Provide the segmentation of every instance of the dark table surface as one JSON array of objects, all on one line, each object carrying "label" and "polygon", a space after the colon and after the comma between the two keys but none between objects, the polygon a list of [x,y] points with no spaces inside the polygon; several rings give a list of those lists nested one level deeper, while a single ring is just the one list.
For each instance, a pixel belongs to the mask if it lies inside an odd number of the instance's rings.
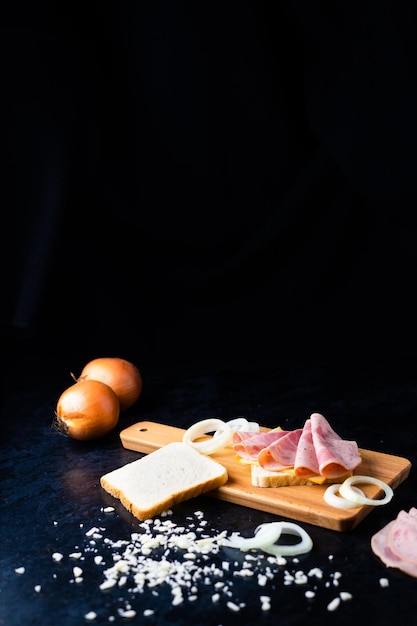
[{"label": "dark table surface", "polygon": [[[377,624],[391,626],[400,614],[404,623],[414,622],[417,608],[416,580],[395,569],[385,567],[370,550],[370,537],[402,510],[417,505],[416,457],[417,367],[413,360],[343,363],[279,363],[249,367],[185,368],[177,371],[152,368],[142,369],[144,388],[138,403],[122,416],[116,433],[102,440],[84,443],[68,439],[51,427],[57,399],[71,381],[69,373],[81,371],[82,360],[15,354],[3,379],[1,404],[0,625],[76,625],[89,622],[84,616],[96,614],[92,623],[191,624],[277,624],[326,623],[351,624],[367,615]],[[270,567],[265,556],[255,554],[254,577],[236,576],[246,558],[243,553],[223,549],[203,563],[208,574],[195,580],[193,592],[186,592],[184,602],[175,606],[170,585],[161,584],[139,591],[132,581],[132,569],[125,584],[106,591],[99,589],[107,569],[141,525],[120,504],[100,488],[99,476],[142,455],[122,448],[119,430],[144,419],[185,427],[203,418],[216,416],[226,420],[243,415],[266,426],[299,427],[314,410],[323,413],[341,436],[356,440],[360,447],[409,458],[413,465],[409,476],[396,490],[391,503],[374,509],[354,530],[344,533],[302,523],[314,542],[312,551],[279,567]],[[201,510],[208,534],[237,531],[250,536],[258,524],[283,518],[203,496],[176,506],[169,520],[188,529],[199,523],[195,513]],[[352,595],[334,611],[329,611],[328,604],[343,591]],[[286,582],[286,571],[294,575],[298,570],[308,575],[305,583]],[[272,573],[265,586],[260,585],[258,576],[269,569]],[[270,610],[262,610],[260,596],[270,596]],[[184,556],[172,553],[167,559],[178,563]],[[227,606],[229,600],[241,607],[238,612]],[[219,601],[212,601],[220,581]],[[307,590],[316,592],[313,598],[306,597]],[[62,555],[60,562],[53,558],[54,552]],[[114,507],[114,513],[105,513],[108,506]],[[74,567],[82,569],[78,579]],[[312,574],[320,569],[322,578]]]}]

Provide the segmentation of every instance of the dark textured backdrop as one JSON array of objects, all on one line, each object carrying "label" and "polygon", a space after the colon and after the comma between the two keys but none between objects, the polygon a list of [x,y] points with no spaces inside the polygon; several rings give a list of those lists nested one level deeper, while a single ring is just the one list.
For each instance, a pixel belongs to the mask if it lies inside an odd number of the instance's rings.
[{"label": "dark textured backdrop", "polygon": [[185,2],[164,0],[80,3],[20,2],[2,10],[2,191],[1,302],[2,342],[20,335],[53,351],[85,350],[86,355],[122,354],[143,365],[251,363],[271,360],[416,356],[417,348],[415,291],[417,274],[416,228],[417,164],[417,7],[415,2],[329,2],[308,0],[295,2]]}]

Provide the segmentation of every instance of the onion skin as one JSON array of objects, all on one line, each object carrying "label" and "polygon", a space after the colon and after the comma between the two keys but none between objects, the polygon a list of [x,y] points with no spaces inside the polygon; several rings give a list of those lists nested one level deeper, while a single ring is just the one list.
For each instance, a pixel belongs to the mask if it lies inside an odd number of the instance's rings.
[{"label": "onion skin", "polygon": [[77,381],[96,380],[104,383],[111,387],[118,397],[121,411],[128,409],[136,403],[142,391],[142,377],[138,368],[130,362],[124,359],[116,357],[104,357],[94,359],[85,365]]},{"label": "onion skin", "polygon": [[55,423],[58,430],[72,438],[84,441],[100,438],[110,433],[116,426],[119,420],[120,410],[120,405],[118,397],[110,387],[101,381],[85,380],[76,383],[68,388],[62,393],[57,402]]}]

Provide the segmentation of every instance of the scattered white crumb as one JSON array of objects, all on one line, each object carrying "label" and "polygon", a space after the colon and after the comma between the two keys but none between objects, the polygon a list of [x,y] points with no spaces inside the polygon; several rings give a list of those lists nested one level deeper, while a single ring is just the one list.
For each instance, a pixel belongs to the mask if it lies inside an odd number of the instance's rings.
[{"label": "scattered white crumb", "polygon": [[73,559],[81,559],[83,555],[82,556],[82,552],[74,552],[70,554],[69,553],[69,557]]},{"label": "scattered white crumb", "polygon": [[119,609],[118,612],[121,617],[129,619],[136,617],[136,611],[135,611],[132,609],[122,610],[124,609]]},{"label": "scattered white crumb", "polygon": [[309,578],[310,577],[314,577],[320,579],[324,578],[323,577],[323,570],[317,567],[313,567],[315,568],[310,569],[308,573]]},{"label": "scattered white crumb", "polygon": [[341,602],[340,597],[335,597],[327,606],[327,610],[329,611],[333,611],[337,609],[339,607],[340,603]]},{"label": "scattered white crumb", "polygon": [[269,611],[271,608],[271,598],[268,596],[260,596],[261,606],[261,610],[264,611]]},{"label": "scattered white crumb", "polygon": [[84,618],[88,621],[92,621],[96,619],[97,615],[94,611],[91,611],[84,615]]},{"label": "scattered white crumb", "polygon": [[351,593],[349,592],[343,591],[339,593],[341,600],[344,601],[351,600],[353,597]]},{"label": "scattered white crumb", "polygon": [[[52,554],[52,560],[56,562],[70,558],[86,564],[93,562],[102,574],[102,579],[97,588],[103,592],[116,586],[120,590],[119,601],[123,605],[113,609],[113,613],[99,618],[111,623],[122,617],[127,620],[136,618],[137,614],[130,604],[123,601],[123,591],[130,600],[147,589],[155,598],[159,598],[160,588],[167,585],[171,591],[171,606],[178,606],[197,601],[206,593],[211,594],[211,603],[221,605],[237,614],[247,606],[238,595],[233,583],[238,579],[254,579],[258,587],[259,611],[264,613],[271,610],[276,594],[266,595],[279,585],[284,587],[307,586],[304,595],[306,603],[317,596],[321,590],[339,586],[342,576],[340,571],[326,572],[326,568],[312,567],[302,570],[303,559],[278,557],[254,550],[237,557],[231,552],[221,561],[220,554],[228,533],[210,530],[202,512],[195,512],[193,516],[188,516],[180,526],[172,520],[173,511],[168,511],[158,517],[138,522],[138,526],[126,538],[114,540],[107,536],[106,528],[98,525],[86,527],[82,545],[74,546],[73,551],[65,555],[57,551]],[[341,592],[327,604],[327,611],[335,611],[345,601],[352,600],[352,594],[346,590]],[[74,577],[69,583],[79,583],[83,581],[83,568],[76,566],[71,569]],[[94,622],[99,616],[92,610],[84,615],[85,620]],[[156,610],[150,606],[142,611],[143,618],[152,617]],[[114,507],[105,507],[100,509],[102,513],[114,513]],[[388,579],[380,578],[380,586],[388,586]],[[25,568],[17,568],[15,573],[23,573]],[[36,585],[35,591],[41,591],[41,585]],[[333,555],[329,555],[328,560],[333,562]]]}]

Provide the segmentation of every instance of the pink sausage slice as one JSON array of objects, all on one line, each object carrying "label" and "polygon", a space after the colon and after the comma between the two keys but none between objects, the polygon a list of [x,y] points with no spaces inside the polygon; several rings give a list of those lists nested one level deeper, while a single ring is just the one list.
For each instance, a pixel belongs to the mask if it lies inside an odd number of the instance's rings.
[{"label": "pink sausage slice", "polygon": [[313,442],[319,465],[320,474],[328,478],[336,478],[345,474],[349,471],[353,470],[360,464],[362,460],[359,454],[357,443],[353,441],[342,439],[331,427],[329,423],[324,416],[318,413],[314,413],[310,416]]},{"label": "pink sausage slice", "polygon": [[387,538],[387,542],[392,551],[402,560],[412,564],[417,568],[417,518],[404,511],[400,511],[394,523],[389,530]]}]

